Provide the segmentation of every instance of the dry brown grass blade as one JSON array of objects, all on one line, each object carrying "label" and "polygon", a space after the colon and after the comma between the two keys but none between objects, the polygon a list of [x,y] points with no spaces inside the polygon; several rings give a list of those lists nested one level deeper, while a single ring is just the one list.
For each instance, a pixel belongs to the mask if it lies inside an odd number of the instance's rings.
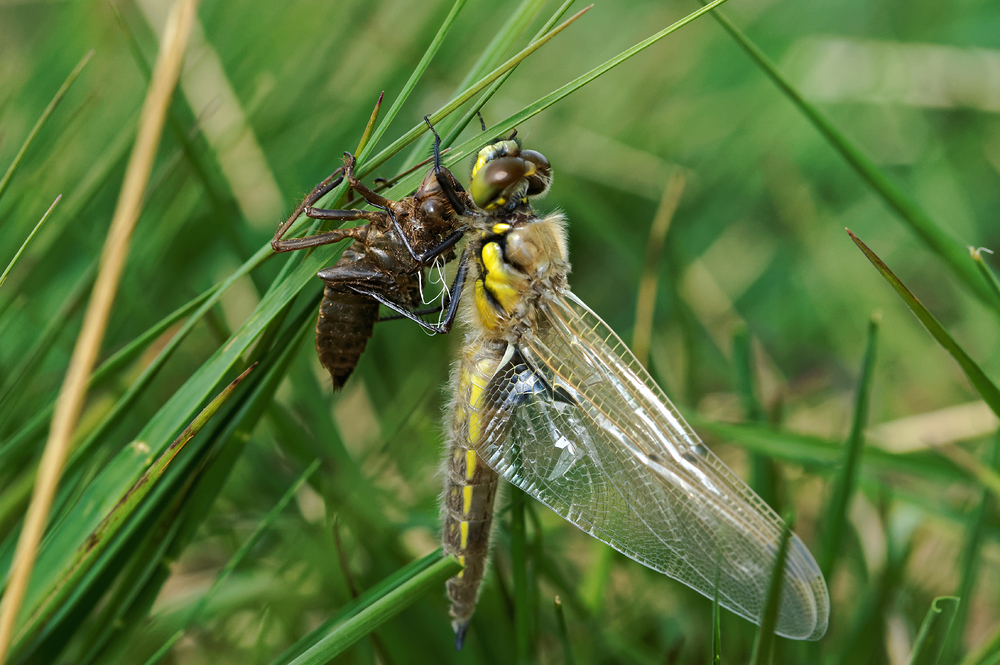
[{"label": "dry brown grass blade", "polygon": [[0,608],[0,665],[4,662],[12,641],[18,615],[30,577],[56,488],[85,396],[87,380],[94,366],[129,249],[131,236],[141,209],[143,194],[152,169],[169,103],[180,73],[189,34],[196,12],[197,0],[177,0],[172,9],[140,118],[137,137],[125,174],[123,185],[102,253],[100,268],[89,305],[56,405],[49,436],[40,465],[35,487],[15,553],[9,583]]},{"label": "dry brown grass blade", "polygon": [[650,231],[638,294],[635,325],[632,344],[632,351],[643,365],[647,365],[652,333],[653,317],[657,288],[657,276],[663,245],[673,216],[677,208],[685,186],[685,176],[680,168],[676,168],[669,179],[652,225]]}]

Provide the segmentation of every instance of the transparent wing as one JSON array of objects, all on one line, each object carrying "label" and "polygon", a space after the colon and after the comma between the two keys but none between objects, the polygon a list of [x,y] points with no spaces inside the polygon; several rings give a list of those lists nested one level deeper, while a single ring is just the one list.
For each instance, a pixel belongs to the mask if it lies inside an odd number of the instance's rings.
[{"label": "transparent wing", "polygon": [[[489,381],[481,413],[489,419],[478,451],[495,471],[589,534],[651,568],[671,576],[710,598],[718,591],[721,605],[758,624],[760,620],[782,528],[781,518],[702,443],[616,334],[574,294],[567,292],[542,304],[535,336]],[[829,614],[828,592],[819,568],[799,537],[793,535],[789,550],[776,633],[795,639],[818,639],[826,632]]]}]

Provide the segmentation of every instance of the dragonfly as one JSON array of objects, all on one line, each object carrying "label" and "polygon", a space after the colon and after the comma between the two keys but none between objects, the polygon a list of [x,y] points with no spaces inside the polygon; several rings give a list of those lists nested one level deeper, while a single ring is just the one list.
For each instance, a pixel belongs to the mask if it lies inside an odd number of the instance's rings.
[{"label": "dragonfly", "polygon": [[[319,271],[317,276],[326,283],[316,328],[316,348],[321,363],[330,373],[334,390],[339,392],[355,369],[379,318],[379,306],[383,305],[396,312],[396,316],[412,320],[433,333],[447,333],[452,327],[459,301],[457,290],[461,285],[465,269],[460,269],[450,293],[445,298],[443,317],[438,323],[430,323],[421,317],[430,311],[421,309],[426,268],[456,259],[454,248],[468,230],[465,220],[473,206],[470,196],[451,172],[441,165],[440,137],[436,138],[434,152],[434,163],[413,195],[394,201],[385,198],[362,183],[355,175],[356,158],[346,151],[344,165],[317,185],[276,232],[271,243],[274,252],[286,252],[352,240],[335,265]],[[377,210],[333,210],[314,207],[321,198],[342,183],[345,177],[352,189]],[[284,235],[301,214],[313,219],[345,222],[363,220],[364,224],[301,238],[285,239]]]},{"label": "dragonfly", "polygon": [[[783,529],[782,519],[735,473],[707,448],[617,334],[570,289],[565,217],[559,212],[540,217],[532,208],[530,198],[544,194],[552,180],[552,169],[545,157],[513,140],[491,143],[478,154],[469,188],[478,212],[472,219],[462,263],[472,263],[464,288],[463,320],[468,322],[461,355],[452,378],[453,401],[445,469],[443,545],[465,568],[446,583],[457,649],[462,647],[486,569],[493,508],[501,477],[584,531],[644,565],[676,579],[746,619],[759,624]],[[830,607],[827,585],[814,559],[798,536],[792,535],[787,555],[776,632],[792,639],[820,639],[827,629]]]}]

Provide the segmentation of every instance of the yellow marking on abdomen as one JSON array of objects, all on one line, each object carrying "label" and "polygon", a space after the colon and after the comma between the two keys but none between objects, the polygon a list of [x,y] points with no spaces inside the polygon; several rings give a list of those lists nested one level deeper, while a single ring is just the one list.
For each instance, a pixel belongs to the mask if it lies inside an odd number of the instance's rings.
[{"label": "yellow marking on abdomen", "polygon": [[511,228],[510,224],[504,223],[497,223],[492,227],[492,231],[494,234],[501,235],[510,230]]},{"label": "yellow marking on abdomen", "polygon": [[473,485],[467,485],[463,487],[463,514],[467,515],[470,513],[473,495]]},{"label": "yellow marking on abdomen", "polygon": [[465,561],[465,555],[457,555],[457,559],[462,566],[463,566],[463,570],[460,571],[455,577],[462,578],[465,572],[464,568],[466,564]]},{"label": "yellow marking on abdomen", "polygon": [[460,531],[461,535],[460,542],[460,548],[464,550],[466,549],[468,544],[469,526],[469,521],[462,521],[460,524]]},{"label": "yellow marking on abdomen", "polygon": [[[470,481],[472,480],[476,469],[477,457],[475,450],[467,449],[466,452],[466,480]],[[470,424],[470,430],[471,428],[471,422]]]}]

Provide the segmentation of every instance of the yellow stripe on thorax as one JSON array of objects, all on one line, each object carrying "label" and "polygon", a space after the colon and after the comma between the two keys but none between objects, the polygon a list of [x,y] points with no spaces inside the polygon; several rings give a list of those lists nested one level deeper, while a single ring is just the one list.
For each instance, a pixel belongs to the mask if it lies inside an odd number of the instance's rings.
[{"label": "yellow stripe on thorax", "polygon": [[508,313],[512,312],[520,297],[518,285],[524,279],[509,270],[499,244],[495,242],[485,244],[481,251],[481,260],[486,272],[484,280],[485,287],[494,300]]}]

